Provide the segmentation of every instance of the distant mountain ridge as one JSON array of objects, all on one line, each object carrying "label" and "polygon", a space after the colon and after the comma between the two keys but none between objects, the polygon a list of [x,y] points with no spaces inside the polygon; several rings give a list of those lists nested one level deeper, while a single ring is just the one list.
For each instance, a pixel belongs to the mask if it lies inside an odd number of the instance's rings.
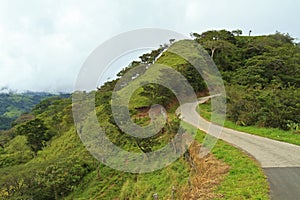
[{"label": "distant mountain ridge", "polygon": [[26,112],[30,112],[32,108],[42,100],[48,98],[56,96],[64,97],[68,97],[70,95],[62,93],[56,94],[44,92],[36,92],[28,91],[21,93],[16,93],[6,88],[2,88],[0,91],[0,130],[5,130],[10,128],[13,121],[18,118],[21,114]]}]

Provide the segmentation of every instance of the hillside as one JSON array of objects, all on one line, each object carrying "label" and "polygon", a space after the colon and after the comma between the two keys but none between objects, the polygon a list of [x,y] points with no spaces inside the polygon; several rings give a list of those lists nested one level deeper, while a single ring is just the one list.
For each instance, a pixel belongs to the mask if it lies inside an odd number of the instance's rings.
[{"label": "hillside", "polygon": [[48,98],[56,96],[66,97],[69,95],[57,95],[48,93],[38,92],[34,92],[16,93],[11,92],[7,93],[0,93],[0,130],[5,130],[10,128],[13,121],[18,118],[21,114],[30,112],[32,108],[42,100]]},{"label": "hillside", "polygon": [[[164,80],[170,80],[170,75],[147,67],[167,46],[162,46],[158,49],[141,56],[139,62],[134,62],[118,73],[118,79],[106,83],[93,92],[83,94],[95,97],[97,119],[100,125],[105,128],[108,139],[126,151],[145,154],[160,149],[169,143],[178,131],[183,135],[189,133],[195,136],[196,141],[185,154],[166,167],[153,172],[144,174],[123,172],[112,169],[96,160],[86,149],[79,138],[80,132],[74,126],[72,107],[77,108],[70,98],[54,98],[46,99],[37,104],[28,117],[19,118],[11,129],[4,132],[5,139],[0,148],[0,198],[5,199],[151,199],[156,192],[160,199],[187,199],[192,198],[215,199],[268,199],[268,187],[266,179],[258,164],[243,152],[221,141],[215,146],[212,153],[200,160],[196,155],[204,134],[181,122],[174,113],[179,104],[174,95],[169,89],[154,83],[147,83],[134,92],[129,103],[129,113],[132,121],[141,126],[148,126],[151,120],[147,113],[153,104],[160,104],[164,106],[167,114],[167,122],[156,135],[143,139],[139,139],[123,132],[112,115],[111,100],[112,92],[116,85],[118,96],[126,95],[128,91],[125,86],[136,86],[145,72],[147,81],[150,76],[159,77]],[[210,31],[200,34],[193,33],[194,39],[202,45],[215,62],[223,77],[227,91],[227,117],[235,123],[245,125],[252,125],[298,131],[300,107],[298,101],[299,95],[300,49],[288,35],[278,33],[266,36],[244,37],[234,32],[222,31]],[[169,66],[181,73],[189,82],[197,95],[208,95],[207,86],[191,64],[169,50],[173,48],[189,51],[181,40],[171,45],[155,63]],[[93,131],[94,127],[90,123],[89,116],[83,116],[85,123],[81,131]],[[129,159],[121,158],[117,164],[126,166]],[[121,100],[118,113],[121,120],[124,114]],[[131,79],[138,72],[139,77]],[[115,160],[107,157],[107,162]],[[174,142],[174,151],[178,148]],[[191,52],[190,56],[198,57]],[[119,79],[123,83],[116,84]],[[186,92],[185,97],[191,97]]]},{"label": "hillside", "polygon": [[300,106],[299,102],[300,96],[300,45],[293,42],[294,39],[287,34],[277,33],[269,35],[248,37],[244,36],[240,36],[240,31],[238,30],[231,32],[224,30],[219,31],[210,31],[200,34],[194,34],[195,40],[202,44],[210,54],[221,72],[226,87],[227,99],[227,118],[237,124],[245,126],[254,125],[259,127],[276,128],[287,130],[299,131],[300,117]]}]

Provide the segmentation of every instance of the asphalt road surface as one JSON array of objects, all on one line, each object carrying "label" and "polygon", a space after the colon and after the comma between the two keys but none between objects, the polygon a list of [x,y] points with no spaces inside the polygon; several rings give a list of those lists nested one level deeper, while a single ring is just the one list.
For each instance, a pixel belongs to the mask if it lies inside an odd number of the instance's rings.
[{"label": "asphalt road surface", "polygon": [[[211,123],[202,118],[196,111],[197,105],[206,101],[210,97],[204,97],[197,102],[184,104],[180,106],[177,112],[181,114],[181,118],[185,121],[193,125],[201,130],[227,142],[249,153],[259,162],[267,177],[270,185],[270,198],[276,200],[300,200],[300,146],[277,141],[262,137],[226,128],[221,127]],[[221,134],[216,130],[222,130]]]}]

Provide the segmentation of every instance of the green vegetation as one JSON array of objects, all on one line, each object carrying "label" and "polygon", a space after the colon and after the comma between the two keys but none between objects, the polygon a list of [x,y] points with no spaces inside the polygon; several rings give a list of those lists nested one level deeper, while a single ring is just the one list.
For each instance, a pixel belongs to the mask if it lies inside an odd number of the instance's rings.
[{"label": "green vegetation", "polygon": [[[78,135],[83,130],[75,130],[72,109],[81,108],[69,98],[60,98],[52,97],[42,101],[33,108],[25,111],[32,112],[19,116],[14,122],[12,128],[1,132],[0,137],[0,199],[149,199],[153,199],[153,194],[158,193],[160,199],[171,199],[173,193],[176,199],[182,199],[188,191],[192,191],[193,175],[197,175],[194,164],[191,160],[191,149],[169,166],[151,173],[141,174],[126,173],[112,169],[96,160],[83,145]],[[231,32],[222,30],[220,31],[210,31],[200,34],[192,34],[195,40],[204,46],[217,65],[224,79],[227,90],[228,119],[234,121],[230,125],[241,124],[245,130],[251,131],[251,125],[265,127],[265,132],[254,130],[256,134],[294,141],[299,145],[299,137],[296,133],[299,129],[299,68],[300,64],[299,55],[300,50],[289,35],[278,33],[267,36],[244,37],[239,30]],[[170,40],[171,44],[165,45],[147,54],[142,55],[140,61],[134,61],[126,68],[119,72],[116,80],[107,82],[96,90],[89,93],[82,92],[86,97],[95,95],[95,110],[99,124],[106,132],[107,138],[117,146],[127,151],[145,153],[160,149],[171,141],[178,131],[182,136],[188,131],[196,135],[196,140],[201,143],[205,135],[187,125],[181,126],[175,112],[178,102],[170,89],[149,81],[149,77],[170,81],[173,76],[163,67],[156,71],[153,63],[169,66],[176,70],[188,80],[197,94],[207,94],[206,84],[192,65],[171,51],[175,49],[189,52],[189,48],[181,41],[175,42]],[[202,196],[218,199],[268,199],[268,187],[266,179],[258,164],[246,154],[222,141],[218,141],[208,158],[199,161],[203,166],[198,173],[216,176],[212,183],[208,180],[209,185],[200,185],[211,194]],[[169,119],[156,135],[146,139],[137,138],[123,132],[112,115],[112,103],[111,96],[115,88],[117,97],[123,97],[130,93],[129,86],[138,86],[143,81],[143,86],[136,89],[130,99],[129,112],[132,121],[141,126],[148,126],[151,120],[147,113],[153,104],[164,105]],[[127,125],[124,102],[121,100],[115,107],[121,124]],[[8,117],[16,116],[21,113],[15,105],[7,105],[0,111]],[[93,131],[94,127],[89,120],[89,116],[78,116],[87,118],[83,131]],[[209,104],[205,104],[201,111],[208,119],[210,115]],[[177,85],[176,89],[186,91],[183,95],[188,102],[190,95],[181,85]],[[213,174],[212,169],[224,167],[222,172]],[[12,97],[20,103],[24,97]],[[126,165],[126,159],[118,161],[120,165]],[[283,131],[279,133],[279,129],[290,130],[290,132]],[[174,152],[178,146],[173,142]],[[190,57],[200,57],[191,53]]]},{"label": "green vegetation", "polygon": [[27,136],[28,144],[35,153],[39,150],[41,150],[45,142],[49,141],[53,135],[50,133],[48,129],[45,125],[41,119],[36,118],[27,122],[16,127],[16,131],[18,134]]},{"label": "green vegetation", "polygon": [[[225,141],[218,140],[211,153],[217,158],[227,163],[230,167],[229,173],[226,176],[221,185],[217,186],[215,192],[223,195],[221,199],[269,199],[269,193],[267,180],[262,170],[257,162],[253,159],[238,149],[224,142]],[[199,130],[196,138],[200,143],[203,139],[205,134]]]},{"label": "green vegetation", "polygon": [[42,100],[50,97],[57,96],[66,97],[69,95],[60,94],[62,95],[56,95],[48,93],[38,93],[30,92],[22,93],[18,94],[10,92],[11,93],[0,93],[0,130],[6,130],[10,128],[12,123],[16,119],[22,114],[28,112],[30,112],[32,108]]},{"label": "green vegetation", "polygon": [[227,99],[227,118],[237,124],[246,126],[255,125],[260,127],[275,128],[279,128],[285,130],[299,131],[300,117],[300,106],[299,102],[300,96],[300,48],[288,34],[282,34],[278,32],[272,35],[248,37],[242,36],[237,36],[237,32],[231,32],[224,30],[219,31],[210,31],[200,34],[193,34],[196,40],[206,48],[220,70],[226,85]]},{"label": "green vegetation", "polygon": [[[299,134],[294,130],[290,130],[286,131],[278,128],[269,128],[254,126],[245,126],[239,125],[227,119],[226,121],[225,119],[224,125],[225,127],[244,132],[261,136],[280,141],[287,142],[293,144],[300,145],[300,134]],[[210,101],[207,101],[207,102],[203,104],[199,104],[197,110],[202,117],[209,121],[210,121],[211,117],[211,110]]]},{"label": "green vegetation", "polygon": [[[230,168],[223,181],[213,189],[216,194],[223,194],[219,197],[213,199],[269,199],[269,188],[267,180],[259,164],[251,157],[243,152],[239,149],[219,139],[216,144],[213,148],[211,153],[218,159],[226,163]],[[198,129],[195,138],[197,142],[202,143],[205,136],[205,133],[199,130]],[[190,124],[184,123],[184,128],[190,132],[195,130]]]}]

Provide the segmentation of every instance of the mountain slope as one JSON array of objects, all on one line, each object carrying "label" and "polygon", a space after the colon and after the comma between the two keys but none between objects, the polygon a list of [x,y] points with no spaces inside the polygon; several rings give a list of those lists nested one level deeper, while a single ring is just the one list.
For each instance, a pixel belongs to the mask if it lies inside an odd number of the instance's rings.
[{"label": "mountain slope", "polygon": [[0,130],[5,130],[10,128],[11,127],[11,123],[23,113],[30,112],[32,108],[42,100],[47,98],[57,96],[66,97],[69,95],[57,95],[48,93],[36,92],[32,92],[18,93],[20,94],[9,92],[11,93],[0,93]]},{"label": "mountain slope", "polygon": [[[178,199],[182,199],[195,197],[207,199],[211,198],[222,199],[268,199],[268,187],[266,179],[258,163],[244,153],[221,141],[218,142],[209,156],[200,160],[196,157],[199,144],[194,144],[185,155],[180,157],[173,163],[167,167],[151,173],[141,174],[126,173],[109,168],[92,157],[82,143],[74,126],[71,98],[61,99],[50,98],[39,103],[31,113],[33,118],[22,120],[5,133],[10,136],[10,140],[4,142],[0,150],[0,183],[1,187],[0,196],[7,199],[70,199],[153,199],[153,194],[157,193],[160,199],[171,199],[173,194]],[[225,84],[230,90],[227,98],[229,107],[229,118],[246,125],[259,121],[259,125],[267,127],[272,126],[287,128],[287,124],[298,123],[298,106],[296,97],[280,105],[278,100],[273,102],[273,95],[286,89],[291,92],[293,88],[298,89],[298,74],[299,62],[296,58],[292,60],[299,50],[297,46],[285,36],[281,34],[257,37],[232,36],[227,32],[212,32],[220,38],[215,43],[208,33],[198,36],[194,39],[202,44],[215,61],[225,80]],[[142,56],[142,60],[131,64],[119,73],[119,79],[107,82],[97,90],[86,94],[95,96],[97,118],[100,125],[105,128],[107,137],[116,145],[124,150],[141,153],[160,149],[171,141],[178,130],[195,135],[197,142],[202,143],[204,134],[184,124],[179,127],[179,121],[175,113],[178,103],[169,89],[158,85],[149,83],[135,91],[130,100],[129,111],[131,119],[138,125],[145,126],[149,124],[151,120],[147,114],[152,104],[159,104],[164,105],[168,116],[168,121],[157,135],[150,138],[138,140],[120,130],[112,115],[111,108],[111,94],[121,77],[124,85],[137,84],[138,78],[132,79],[138,72],[140,76],[147,70],[146,66],[156,60],[156,63],[169,66],[179,71],[191,84],[195,92],[199,94],[208,93],[206,86],[196,70],[187,62],[168,50],[164,52],[160,58],[156,59],[164,49],[159,49]],[[276,106],[287,109],[285,115],[280,115],[281,119],[272,120],[278,110]],[[156,71],[151,74],[167,80],[171,77]],[[258,98],[254,98],[246,92],[259,93]],[[125,93],[126,89],[118,87],[118,94]],[[289,98],[290,92],[285,96],[277,96],[282,99]],[[126,160],[120,160],[120,165],[127,165]],[[239,84],[243,86],[240,90],[235,90]],[[176,43],[180,49],[180,41]],[[138,64],[143,67],[137,69]],[[123,114],[120,109],[119,115]],[[201,178],[197,179],[202,174]]]}]

